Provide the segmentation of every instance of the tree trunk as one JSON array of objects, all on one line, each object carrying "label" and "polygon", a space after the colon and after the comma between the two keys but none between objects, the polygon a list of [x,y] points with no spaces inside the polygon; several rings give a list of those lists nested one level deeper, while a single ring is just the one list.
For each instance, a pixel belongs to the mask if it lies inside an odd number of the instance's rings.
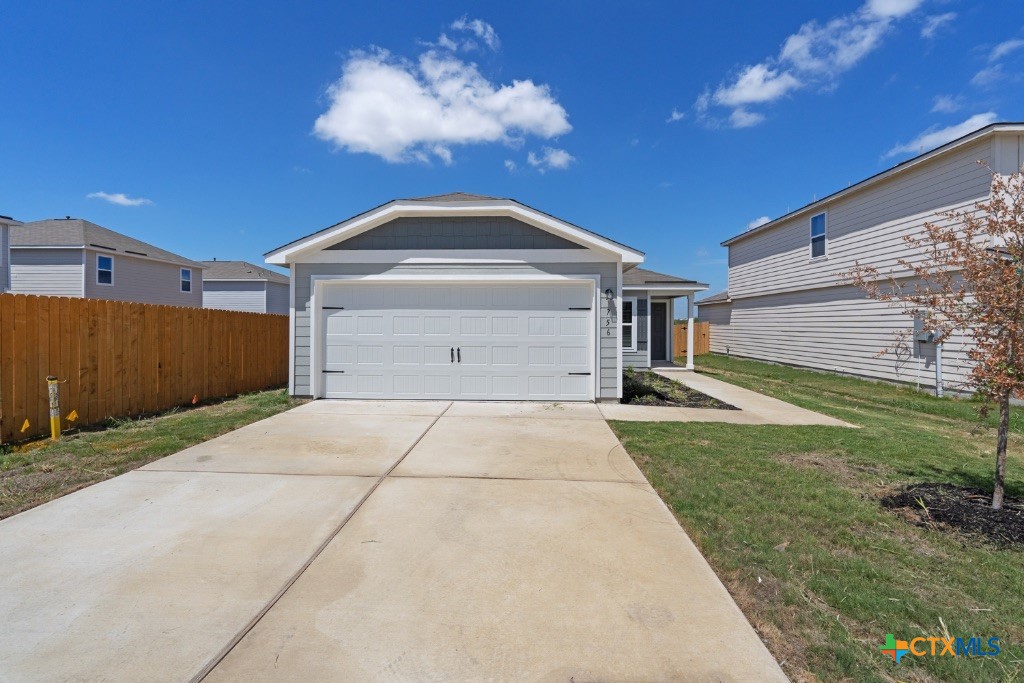
[{"label": "tree trunk", "polygon": [[1004,498],[1005,471],[1010,411],[1010,396],[1009,392],[1000,398],[999,409],[999,420],[997,442],[996,464],[992,508],[996,510],[1002,509]]}]

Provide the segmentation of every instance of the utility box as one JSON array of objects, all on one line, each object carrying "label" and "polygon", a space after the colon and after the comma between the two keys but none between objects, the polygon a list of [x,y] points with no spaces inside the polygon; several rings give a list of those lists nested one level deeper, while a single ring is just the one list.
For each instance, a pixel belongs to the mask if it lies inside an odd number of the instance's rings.
[{"label": "utility box", "polygon": [[913,331],[915,341],[929,343],[935,342],[936,332],[933,330],[928,330],[924,329],[924,321],[919,317],[915,317],[914,322],[914,327]]}]

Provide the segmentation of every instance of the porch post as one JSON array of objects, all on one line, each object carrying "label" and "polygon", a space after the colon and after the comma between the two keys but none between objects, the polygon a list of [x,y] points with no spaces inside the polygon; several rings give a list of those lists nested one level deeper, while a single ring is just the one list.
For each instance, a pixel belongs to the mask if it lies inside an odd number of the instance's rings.
[{"label": "porch post", "polygon": [[694,307],[693,305],[694,293],[691,292],[686,295],[687,313],[687,339],[686,370],[694,370],[693,356],[694,344]]}]

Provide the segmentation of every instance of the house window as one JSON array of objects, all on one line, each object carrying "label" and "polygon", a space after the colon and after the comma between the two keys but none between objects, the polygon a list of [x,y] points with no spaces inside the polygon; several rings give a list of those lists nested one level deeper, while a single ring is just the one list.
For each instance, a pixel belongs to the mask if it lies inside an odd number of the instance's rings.
[{"label": "house window", "polygon": [[97,284],[106,285],[113,285],[113,258],[110,256],[97,255],[97,267],[96,280]]},{"label": "house window", "polygon": [[822,213],[812,217],[810,224],[810,240],[811,258],[815,258],[825,256],[826,252],[826,214]]},{"label": "house window", "polygon": [[622,305],[621,325],[622,335],[622,350],[636,351],[635,325],[636,309],[637,301],[635,297],[630,298],[622,298]]},{"label": "house window", "polygon": [[186,268],[182,268],[180,271],[180,291],[184,293],[188,293],[192,291],[191,285],[192,283],[192,273],[190,269]]}]

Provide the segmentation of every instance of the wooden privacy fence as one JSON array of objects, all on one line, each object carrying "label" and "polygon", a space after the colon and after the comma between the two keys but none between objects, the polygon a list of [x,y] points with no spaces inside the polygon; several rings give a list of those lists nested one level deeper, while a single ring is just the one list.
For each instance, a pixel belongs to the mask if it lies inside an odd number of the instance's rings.
[{"label": "wooden privacy fence", "polygon": [[50,433],[46,376],[55,375],[60,381],[61,427],[95,424],[108,418],[148,414],[201,400],[284,385],[288,377],[288,316],[74,298],[3,294],[0,298],[0,440],[7,442]]},{"label": "wooden privacy fence", "polygon": [[[710,352],[710,322],[694,322],[694,348],[693,352],[694,356],[704,354]],[[675,355],[680,356],[686,355],[687,350],[687,323],[675,323],[673,329]]]}]

